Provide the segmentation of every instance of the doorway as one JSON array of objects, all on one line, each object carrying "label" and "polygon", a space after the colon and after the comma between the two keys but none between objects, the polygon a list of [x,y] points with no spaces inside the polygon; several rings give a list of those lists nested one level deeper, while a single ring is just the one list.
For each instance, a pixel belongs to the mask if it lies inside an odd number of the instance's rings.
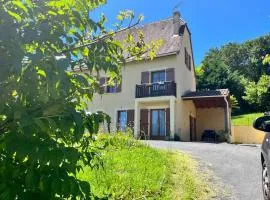
[{"label": "doorway", "polygon": [[190,117],[190,141],[196,141],[197,137],[196,139],[196,118],[195,118],[191,116]]},{"label": "doorway", "polygon": [[150,117],[151,121],[150,125],[151,139],[160,139],[164,140],[166,135],[166,116],[165,109],[155,109],[151,110],[151,115]]}]

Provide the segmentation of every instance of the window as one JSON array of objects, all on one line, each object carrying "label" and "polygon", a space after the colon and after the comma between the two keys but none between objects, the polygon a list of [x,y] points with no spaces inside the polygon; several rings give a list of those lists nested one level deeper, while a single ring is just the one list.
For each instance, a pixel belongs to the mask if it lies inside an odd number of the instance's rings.
[{"label": "window", "polygon": [[155,71],[151,73],[151,81],[152,83],[165,82],[166,76],[165,70],[160,70],[162,71]]},{"label": "window", "polygon": [[132,129],[133,131],[134,125],[134,110],[121,110],[116,114],[118,114],[117,119],[117,129],[120,131],[126,131],[127,126],[128,127]]},{"label": "window", "polygon": [[156,136],[164,137],[166,133],[166,125],[165,110],[163,109],[153,109],[155,110],[151,110],[151,136],[158,137]]},{"label": "window", "polygon": [[114,80],[114,85],[108,85],[107,88],[107,93],[117,93],[117,80]]},{"label": "window", "polygon": [[118,127],[120,128],[117,128],[121,131],[125,131],[126,130],[127,122],[127,111],[118,111]]},{"label": "window", "polygon": [[191,57],[188,52],[186,48],[185,49],[185,63],[188,69],[191,70]]},{"label": "window", "polygon": [[108,83],[108,79],[107,77],[104,77],[100,78],[100,82],[99,80],[101,94],[106,93],[120,93],[122,88],[122,83],[121,81],[119,82],[115,79],[112,85],[107,85]]}]

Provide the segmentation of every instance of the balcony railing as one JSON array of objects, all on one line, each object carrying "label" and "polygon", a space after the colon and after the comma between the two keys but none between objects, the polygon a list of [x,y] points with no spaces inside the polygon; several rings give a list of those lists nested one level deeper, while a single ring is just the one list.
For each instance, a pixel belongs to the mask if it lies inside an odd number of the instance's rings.
[{"label": "balcony railing", "polygon": [[176,96],[176,83],[174,82],[165,82],[161,83],[156,83],[148,84],[136,85],[136,98],[152,97],[161,96]]}]

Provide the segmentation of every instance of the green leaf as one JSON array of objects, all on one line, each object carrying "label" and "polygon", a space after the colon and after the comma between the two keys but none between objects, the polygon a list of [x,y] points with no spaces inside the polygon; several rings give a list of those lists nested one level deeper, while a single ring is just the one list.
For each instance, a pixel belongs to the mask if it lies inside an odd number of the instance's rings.
[{"label": "green leaf", "polygon": [[46,77],[46,74],[44,70],[38,69],[37,74],[43,77]]},{"label": "green leaf", "polygon": [[25,6],[20,0],[15,0],[17,1],[12,1],[12,3],[16,6],[20,8],[21,8],[26,14],[28,10]]},{"label": "green leaf", "polygon": [[50,10],[49,12],[48,10],[48,14],[52,15],[57,16],[57,13]]},{"label": "green leaf", "polygon": [[7,116],[5,115],[0,115],[0,121],[2,121],[6,120]]},{"label": "green leaf", "polygon": [[123,19],[123,15],[119,14],[117,17],[118,20],[122,21]]},{"label": "green leaf", "polygon": [[86,47],[85,46],[82,50],[82,55],[84,56],[88,56],[89,52],[89,49]]},{"label": "green leaf", "polygon": [[21,22],[22,18],[20,17],[21,16],[16,13],[9,10],[8,12],[10,16],[12,16],[16,21]]}]

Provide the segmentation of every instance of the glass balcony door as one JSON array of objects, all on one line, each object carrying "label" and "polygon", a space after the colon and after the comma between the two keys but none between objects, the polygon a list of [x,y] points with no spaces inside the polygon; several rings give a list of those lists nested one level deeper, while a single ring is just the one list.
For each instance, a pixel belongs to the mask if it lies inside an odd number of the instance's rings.
[{"label": "glass balcony door", "polygon": [[161,83],[165,82],[165,78],[166,80],[165,76],[166,76],[165,70],[160,70],[162,71],[153,71],[151,74],[151,83]]},{"label": "glass balcony door", "polygon": [[164,139],[166,135],[166,120],[165,109],[153,109],[155,110],[151,110],[151,138],[154,139]]},{"label": "glass balcony door", "polygon": [[153,96],[157,96],[159,92],[164,92],[165,90],[165,86],[164,82],[166,81],[166,75],[165,70],[160,70],[162,71],[153,71],[151,74],[151,79],[152,85],[150,89],[150,94]]}]

